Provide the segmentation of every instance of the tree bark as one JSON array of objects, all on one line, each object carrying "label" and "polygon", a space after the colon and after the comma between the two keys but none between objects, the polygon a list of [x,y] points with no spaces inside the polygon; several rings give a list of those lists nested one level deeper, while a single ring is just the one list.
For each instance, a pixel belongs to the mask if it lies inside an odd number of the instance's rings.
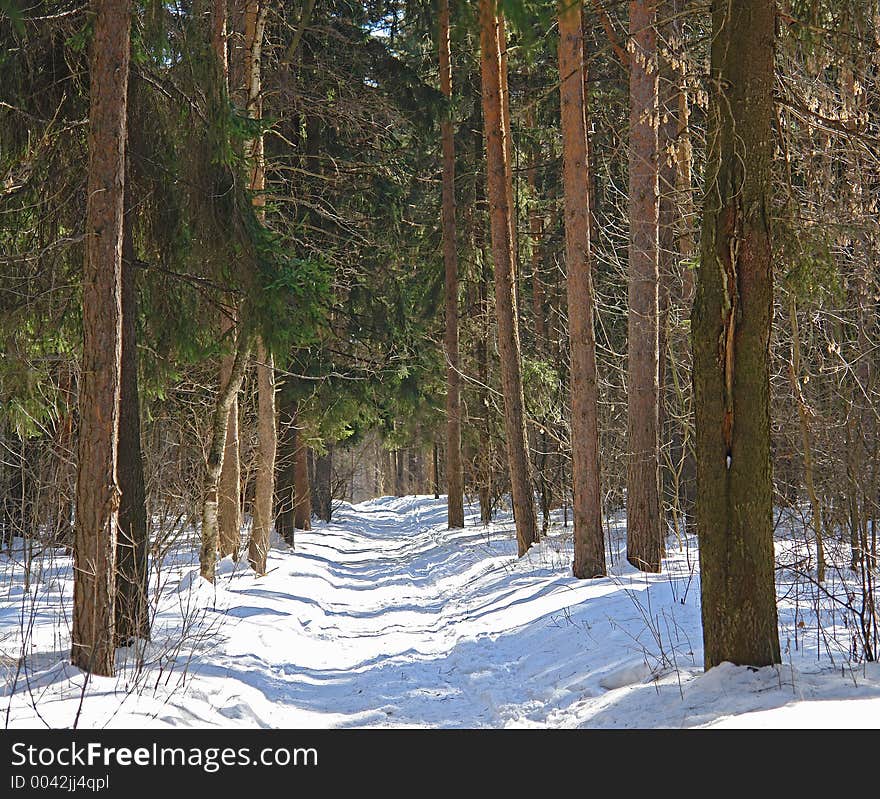
[{"label": "tree bark", "polygon": [[[219,533],[218,548],[220,557],[232,556],[234,560],[238,558],[242,522],[241,515],[241,473],[239,453],[238,397],[236,393],[232,398],[229,406],[219,487],[218,512]],[[220,371],[220,385],[226,385],[231,379],[236,355],[234,351],[223,358]],[[224,312],[222,326],[223,334],[237,338],[236,323]]]},{"label": "tree bark", "polygon": [[487,181],[495,278],[496,311],[509,469],[519,555],[523,556],[538,539],[538,533],[527,441],[525,412],[521,368],[512,223],[512,189],[509,165],[509,143],[504,123],[507,92],[502,69],[503,31],[501,19],[495,12],[495,0],[480,0],[480,31],[483,117],[487,154]]},{"label": "tree bark", "polygon": [[[249,564],[259,574],[265,573],[273,514],[275,467],[277,440],[274,358],[261,339],[257,341],[258,442],[252,534],[249,543]],[[250,119],[262,119],[262,44],[268,6],[260,0],[250,0],[245,5],[244,21],[245,59],[247,87],[247,113]],[[262,223],[265,217],[264,206],[265,174],[263,137],[260,133],[244,147],[250,166],[249,188],[253,194],[252,203],[258,209],[258,217]]]},{"label": "tree bark", "polygon": [[74,597],[71,660],[75,666],[98,675],[114,675],[115,637],[115,555],[120,497],[117,470],[122,334],[121,286],[122,280],[123,200],[125,178],[126,104],[130,44],[131,4],[126,0],[94,0],[95,22],[90,75],[89,158],[82,302],[83,348],[79,401],[80,421],[74,557]]},{"label": "tree bark", "polygon": [[273,505],[275,486],[275,465],[277,442],[274,365],[271,354],[267,353],[260,339],[257,345],[258,418],[258,442],[253,521],[248,551],[249,564],[257,574],[265,574],[273,516]]},{"label": "tree bark", "polygon": [[708,151],[702,235],[702,250],[692,322],[693,332],[697,459],[697,529],[699,534],[705,667],[709,668],[727,660],[740,665],[762,666],[780,662],[774,575],[769,393],[769,343],[772,303],[770,216],[774,71],[775,5],[764,0],[716,0],[712,7],[713,31],[712,38]]},{"label": "tree bark", "polygon": [[116,553],[117,565],[115,623],[117,645],[129,645],[134,638],[150,639],[149,609],[147,599],[148,571],[148,527],[140,426],[137,343],[137,292],[135,280],[135,252],[133,238],[133,206],[130,188],[125,191],[122,275],[122,334],[119,433],[117,470],[121,495]]},{"label": "tree bark", "polygon": [[[241,477],[239,453],[238,398],[236,394],[229,408],[229,418],[226,425],[226,438],[219,487],[219,503],[218,507],[219,531],[218,547],[221,558],[230,555],[237,560],[239,550],[241,523]],[[213,0],[211,11],[211,46],[215,61],[215,88],[218,104],[225,102],[228,94],[229,70],[227,47],[227,0]],[[231,306],[221,310],[221,335],[235,340],[238,317],[237,310]],[[225,386],[230,380],[236,355],[234,346],[232,351],[222,359],[220,369],[220,385]]]},{"label": "tree bark", "polygon": [[559,59],[563,168],[567,285],[571,359],[571,428],[574,547],[573,574],[580,579],[598,577],[606,574],[604,537],[602,526],[599,463],[598,400],[591,253],[591,219],[586,115],[587,111],[583,74],[583,34],[580,7],[561,0],[559,10]]},{"label": "tree bark", "polygon": [[[450,108],[441,124],[442,162],[442,231],[445,274],[445,344],[447,365],[446,432],[446,470],[448,501],[448,529],[464,528],[463,469],[461,449],[461,417],[458,319],[458,262],[456,241],[455,160],[454,128]],[[452,76],[450,44],[449,0],[439,0],[439,66],[441,91],[448,101],[452,98]]]},{"label": "tree bark", "polygon": [[631,0],[629,5],[631,42],[630,75],[629,217],[630,225],[629,257],[627,394],[628,402],[627,519],[627,560],[642,571],[659,572],[664,551],[664,538],[660,515],[659,472],[659,318],[658,297],[659,205],[658,182],[658,78],[656,53],[655,0]]},{"label": "tree bark", "polygon": [[212,426],[212,436],[207,461],[205,498],[203,502],[202,519],[202,542],[200,554],[200,575],[208,581],[213,582],[218,551],[220,531],[219,526],[219,502],[220,482],[231,407],[240,388],[244,375],[249,354],[245,336],[240,336],[228,380],[222,384],[216,400]]}]

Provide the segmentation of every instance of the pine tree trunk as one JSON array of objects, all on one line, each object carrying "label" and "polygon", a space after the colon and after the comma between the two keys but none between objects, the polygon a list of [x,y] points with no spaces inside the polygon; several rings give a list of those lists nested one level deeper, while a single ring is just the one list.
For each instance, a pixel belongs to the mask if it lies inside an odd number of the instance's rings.
[{"label": "pine tree trunk", "polygon": [[83,348],[79,402],[80,422],[74,558],[74,597],[71,660],[74,665],[93,674],[112,676],[114,672],[115,638],[115,555],[120,497],[117,479],[117,456],[121,373],[122,317],[121,307],[124,180],[127,84],[129,71],[131,6],[128,0],[94,0],[95,17],[90,76],[89,156],[82,304]]},{"label": "pine tree trunk", "polygon": [[[458,262],[456,241],[455,166],[454,128],[450,108],[441,124],[442,160],[442,212],[443,254],[445,269],[445,344],[447,364],[447,391],[446,470],[448,501],[448,529],[464,527],[463,482],[463,469],[461,449],[461,417],[458,318]],[[452,96],[452,74],[450,48],[449,0],[439,0],[439,63],[441,91],[449,101]]]},{"label": "pine tree trunk", "polygon": [[769,344],[772,303],[770,216],[771,168],[773,154],[775,5],[764,0],[734,0],[713,3],[709,128],[701,259],[693,315],[694,381],[697,453],[697,496],[696,513],[700,550],[705,667],[709,668],[726,660],[741,665],[762,666],[780,662],[775,590],[770,449]]},{"label": "pine tree trunk", "polygon": [[148,573],[148,525],[142,455],[139,400],[137,342],[137,293],[135,279],[136,264],[133,237],[133,205],[130,192],[126,190],[124,205],[125,211],[124,224],[122,272],[122,343],[118,459],[117,469],[121,495],[116,553],[116,594],[115,625],[117,645],[127,645],[135,638],[150,639],[150,626],[147,597]]},{"label": "pine tree trunk", "polygon": [[659,486],[659,397],[658,252],[659,248],[658,145],[658,89],[654,0],[631,0],[629,5],[631,42],[630,73],[629,217],[630,225],[628,313],[628,353],[627,388],[628,410],[627,511],[627,560],[642,571],[659,572],[664,551],[664,538],[660,515]]},{"label": "pine tree trunk", "polygon": [[507,101],[507,88],[502,79],[502,50],[507,47],[503,42],[501,17],[495,15],[495,3],[491,0],[480,0],[480,31],[483,117],[487,154],[487,181],[495,278],[496,311],[502,387],[504,399],[506,440],[519,556],[523,556],[538,539],[538,533],[528,449],[520,354],[512,221],[512,194],[509,154],[511,144],[505,135],[504,108]]},{"label": "pine tree trunk", "polygon": [[586,116],[587,110],[583,76],[583,35],[580,8],[561,0],[559,14],[559,55],[561,122],[563,141],[563,168],[566,259],[571,358],[571,427],[574,548],[573,574],[579,578],[591,578],[606,574],[604,538],[602,524],[599,463],[598,402],[591,253],[591,220]]}]

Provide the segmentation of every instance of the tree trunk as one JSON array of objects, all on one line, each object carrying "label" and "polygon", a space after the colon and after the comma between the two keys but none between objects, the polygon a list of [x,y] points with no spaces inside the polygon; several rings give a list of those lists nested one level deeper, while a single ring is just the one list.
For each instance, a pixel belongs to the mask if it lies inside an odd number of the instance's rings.
[{"label": "tree trunk", "polygon": [[[229,407],[219,488],[218,522],[219,526],[218,550],[221,558],[231,555],[235,561],[239,553],[241,523],[241,474],[239,452],[238,399],[237,392],[232,398]],[[230,381],[235,360],[235,351],[223,358],[220,371],[220,385],[226,385]],[[224,312],[223,323],[223,333],[236,337],[235,323]]]},{"label": "tree trunk", "polygon": [[659,372],[658,280],[659,220],[658,187],[658,120],[657,109],[658,89],[654,0],[631,0],[629,5],[632,48],[630,71],[629,219],[630,223],[628,313],[628,360],[627,381],[628,416],[627,503],[627,560],[642,571],[659,572],[664,551],[664,538],[660,515],[659,486],[658,382]]},{"label": "tree trunk", "polygon": [[[249,564],[259,574],[265,573],[273,514],[275,466],[277,442],[274,357],[266,349],[262,340],[257,341],[258,442],[252,534],[249,543]],[[247,83],[247,112],[249,119],[262,119],[261,58],[264,31],[268,6],[260,0],[250,0],[246,3],[244,18],[246,79]],[[259,221],[264,222],[265,189],[264,138],[260,133],[244,147],[250,166],[249,188],[253,192],[252,203],[258,210]]]},{"label": "tree trunk", "polygon": [[74,565],[74,597],[71,660],[76,667],[100,675],[114,675],[115,636],[115,555],[120,497],[117,479],[117,457],[121,370],[122,325],[121,306],[124,172],[131,5],[127,0],[94,0],[95,17],[90,76],[89,160],[82,301],[83,348],[79,403],[80,418]]},{"label": "tree trunk", "polygon": [[277,442],[274,363],[271,355],[266,352],[261,340],[257,342],[258,417],[258,444],[253,521],[248,553],[249,564],[257,574],[265,574],[273,516],[273,503],[275,487],[275,465]]},{"label": "tree trunk", "polygon": [[[447,366],[447,391],[446,470],[448,501],[448,529],[464,527],[463,482],[463,468],[461,450],[461,417],[458,318],[458,262],[456,241],[455,204],[455,157],[454,128],[449,107],[441,124],[442,158],[442,219],[443,253],[445,269],[445,343]],[[439,63],[441,91],[449,101],[452,96],[452,75],[450,46],[449,0],[439,0]]]},{"label": "tree trunk", "polygon": [[480,326],[475,345],[479,384],[478,394],[481,411],[479,434],[478,468],[480,516],[482,524],[488,525],[492,520],[493,460],[493,449],[491,433],[491,409],[489,395],[489,338],[490,334],[489,265],[484,233],[482,233],[483,240],[480,249],[480,273],[478,287],[478,295]]},{"label": "tree trunk", "polygon": [[314,509],[318,518],[325,522],[330,522],[332,515],[332,461],[333,449],[332,445],[328,445],[328,449],[326,453],[317,457],[315,461],[315,505]]},{"label": "tree trunk", "polygon": [[125,193],[122,274],[122,332],[119,434],[117,470],[121,495],[116,553],[116,594],[115,625],[117,645],[129,645],[134,638],[150,639],[150,624],[147,597],[148,573],[148,527],[140,428],[137,345],[137,293],[135,279],[136,260],[133,238],[133,204],[128,189]]},{"label": "tree trunk", "polygon": [[701,258],[693,315],[694,383],[697,454],[697,494],[696,513],[700,552],[705,667],[709,668],[725,661],[757,667],[780,662],[774,575],[769,393],[769,343],[772,303],[771,242],[769,225],[774,106],[773,102],[775,5],[764,0],[734,0],[713,3],[709,127]]},{"label": "tree trunk", "polygon": [[302,433],[302,428],[296,415],[294,419],[295,433],[294,466],[294,528],[301,530],[310,530],[312,505],[308,465],[308,446]]},{"label": "tree trunk", "polygon": [[[226,427],[226,437],[219,488],[219,534],[218,547],[221,558],[230,555],[237,560],[240,541],[241,519],[241,477],[239,453],[238,412],[237,393],[233,398]],[[211,45],[215,61],[215,88],[218,104],[225,103],[228,92],[229,69],[227,49],[227,0],[213,0],[211,15]],[[221,336],[236,339],[237,310],[227,306],[221,310]],[[236,354],[234,349],[222,359],[220,370],[220,385],[225,387],[229,383]]]},{"label": "tree trunk", "polygon": [[591,222],[586,114],[587,110],[583,76],[583,35],[580,8],[561,0],[559,12],[559,59],[563,168],[566,257],[571,359],[571,427],[574,547],[573,574],[579,578],[601,577],[606,573],[599,472],[598,400],[591,256]]},{"label": "tree trunk", "polygon": [[276,530],[291,547],[294,542],[294,516],[293,511],[295,496],[294,456],[296,449],[296,435],[295,428],[296,402],[293,397],[291,384],[289,378],[283,382],[279,399],[279,427],[280,433],[278,449],[276,491]]},{"label": "tree trunk", "polygon": [[213,583],[218,550],[220,533],[219,526],[219,504],[220,482],[231,407],[240,388],[244,375],[249,353],[245,337],[240,336],[228,380],[222,384],[216,400],[212,426],[212,434],[207,461],[205,495],[202,512],[202,542],[200,554],[200,572],[202,577]]},{"label": "tree trunk", "polygon": [[512,224],[512,191],[508,157],[510,144],[504,133],[504,107],[507,102],[507,88],[502,79],[502,52],[504,48],[502,19],[496,15],[494,0],[480,0],[480,31],[483,117],[487,154],[487,180],[495,277],[496,311],[502,387],[504,399],[506,439],[519,555],[523,556],[538,539],[538,534],[528,450],[520,355]]}]

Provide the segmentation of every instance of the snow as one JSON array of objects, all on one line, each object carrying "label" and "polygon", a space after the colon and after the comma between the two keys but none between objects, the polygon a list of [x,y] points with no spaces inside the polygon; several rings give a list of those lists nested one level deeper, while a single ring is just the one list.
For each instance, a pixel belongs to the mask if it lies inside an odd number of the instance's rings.
[{"label": "snow", "polygon": [[422,497],[379,498],[356,505],[342,504],[331,523],[297,535],[295,551],[275,538],[264,577],[255,577],[244,561],[218,563],[216,586],[199,578],[194,535],[154,563],[150,586],[158,595],[152,642],[119,651],[115,678],[89,677],[68,663],[72,578],[70,557],[61,550],[47,550],[34,559],[27,585],[21,547],[0,559],[0,711],[7,727],[439,727],[880,727],[880,664],[862,662],[852,654],[852,620],[833,596],[845,595],[847,574],[830,569],[825,594],[807,579],[809,548],[785,524],[777,534],[778,592],[783,665],[756,670],[724,664],[703,674],[696,543],[671,536],[662,575],[637,573],[623,558],[625,523],[619,516],[609,520],[609,577],[585,582],[571,577],[571,530],[557,523],[548,537],[519,560],[509,516],[485,528],[470,507],[465,530],[445,530],[445,500]]}]

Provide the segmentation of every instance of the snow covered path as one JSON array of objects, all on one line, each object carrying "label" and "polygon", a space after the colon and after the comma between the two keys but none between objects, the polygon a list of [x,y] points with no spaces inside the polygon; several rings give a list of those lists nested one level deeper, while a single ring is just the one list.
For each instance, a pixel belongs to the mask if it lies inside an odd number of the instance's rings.
[{"label": "snow covered path", "polygon": [[[132,653],[120,650],[118,678],[92,678],[83,691],[84,675],[66,664],[70,586],[69,558],[56,556],[33,593],[23,590],[20,571],[6,565],[0,607],[0,644],[4,653],[9,726],[71,726],[80,711],[79,727],[235,726],[266,727],[432,726],[675,727],[720,723],[762,726],[880,726],[880,671],[875,663],[853,667],[812,645],[804,631],[796,652],[785,638],[787,618],[795,631],[798,623],[782,602],[784,666],[756,671],[725,666],[702,675],[697,558],[693,545],[673,548],[662,575],[645,576],[621,560],[623,527],[612,528],[612,576],[592,582],[572,579],[570,530],[560,530],[517,560],[510,522],[485,529],[469,517],[465,530],[445,530],[445,502],[424,497],[384,498],[339,509],[332,523],[298,535],[295,552],[276,542],[270,555],[269,574],[256,579],[244,563],[221,563],[216,589],[201,581],[189,547],[175,560],[167,557],[155,579],[163,589],[144,669],[136,670]],[[22,644],[32,653],[23,670],[12,667]]]}]

